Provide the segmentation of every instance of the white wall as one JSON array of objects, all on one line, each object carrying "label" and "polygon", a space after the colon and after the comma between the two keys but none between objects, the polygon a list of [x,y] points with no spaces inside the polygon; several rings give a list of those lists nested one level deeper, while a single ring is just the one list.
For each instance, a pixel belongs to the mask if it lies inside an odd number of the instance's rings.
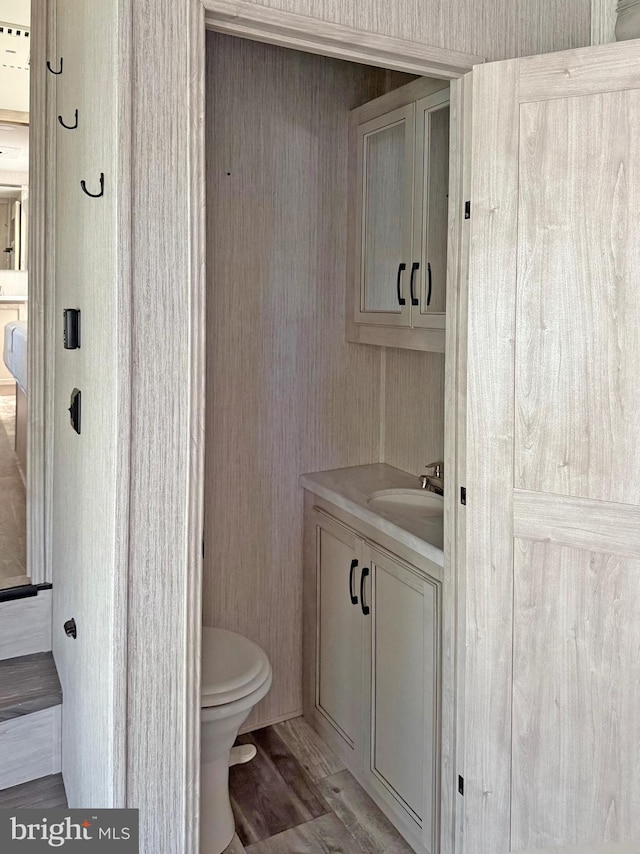
[{"label": "white wall", "polygon": [[3,289],[5,295],[23,295],[28,294],[28,272],[0,270],[0,285]]},{"label": "white wall", "polygon": [[31,8],[31,0],[0,0],[0,21],[17,24],[24,26],[30,26]]}]

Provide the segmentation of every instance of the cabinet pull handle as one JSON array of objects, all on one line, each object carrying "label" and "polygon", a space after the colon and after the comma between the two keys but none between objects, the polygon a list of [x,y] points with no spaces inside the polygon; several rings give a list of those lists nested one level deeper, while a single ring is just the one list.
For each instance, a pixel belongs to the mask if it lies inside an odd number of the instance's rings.
[{"label": "cabinet pull handle", "polygon": [[362,612],[365,616],[369,614],[370,610],[369,606],[365,604],[364,595],[364,585],[365,579],[370,573],[369,567],[363,567],[362,569],[360,583],[360,601]]},{"label": "cabinet pull handle", "polygon": [[352,605],[358,605],[358,600],[357,596],[353,592],[353,579],[354,571],[358,565],[358,560],[354,558],[351,562],[349,577],[349,592],[350,598]]},{"label": "cabinet pull handle", "polygon": [[400,263],[398,268],[397,279],[397,292],[398,304],[402,306],[406,305],[406,300],[402,297],[401,286],[401,279],[402,273],[406,268],[406,263]]},{"label": "cabinet pull handle", "polygon": [[431,267],[430,263],[427,264],[428,274],[428,285],[427,306],[431,305],[430,304],[432,292],[432,274]]},{"label": "cabinet pull handle", "polygon": [[418,270],[420,266],[419,262],[413,262],[411,271],[410,282],[410,288],[411,304],[416,307],[419,303],[419,299],[415,297],[414,292],[414,279],[416,271]]}]

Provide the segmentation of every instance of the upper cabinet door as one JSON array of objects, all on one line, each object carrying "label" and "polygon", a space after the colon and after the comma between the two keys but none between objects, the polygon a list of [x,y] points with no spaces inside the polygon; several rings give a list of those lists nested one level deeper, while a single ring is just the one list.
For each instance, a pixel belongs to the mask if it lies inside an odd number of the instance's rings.
[{"label": "upper cabinet door", "polygon": [[412,269],[414,302],[412,306],[411,326],[441,329],[445,328],[449,189],[449,126],[450,122],[449,93],[447,89],[416,102],[415,182]]},{"label": "upper cabinet door", "polygon": [[639,711],[640,585],[640,336],[640,69],[638,43],[627,42],[489,64],[473,70],[467,393],[466,616],[464,767],[464,854],[487,854],[572,846],[599,848],[608,842],[633,843],[640,839]]},{"label": "upper cabinet door", "polygon": [[357,206],[356,232],[359,236],[356,251],[356,273],[359,286],[356,290],[355,321],[373,324],[408,326],[410,322],[411,297],[409,293],[411,257],[413,193],[415,104],[410,104],[358,126],[357,143],[357,197],[360,202]]}]

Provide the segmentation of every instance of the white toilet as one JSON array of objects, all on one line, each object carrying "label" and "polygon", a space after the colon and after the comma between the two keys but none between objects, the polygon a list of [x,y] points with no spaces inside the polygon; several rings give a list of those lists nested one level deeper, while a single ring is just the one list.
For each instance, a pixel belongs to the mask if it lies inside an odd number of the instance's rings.
[{"label": "white toilet", "polygon": [[233,746],[239,730],[253,708],[266,694],[271,686],[272,672],[270,662],[262,649],[250,640],[236,633],[222,629],[203,627],[202,643],[201,734],[201,801],[200,808],[201,832],[200,854],[221,854],[233,839],[235,826],[228,793],[228,770],[231,765],[248,761],[255,756],[256,750],[252,745]]}]

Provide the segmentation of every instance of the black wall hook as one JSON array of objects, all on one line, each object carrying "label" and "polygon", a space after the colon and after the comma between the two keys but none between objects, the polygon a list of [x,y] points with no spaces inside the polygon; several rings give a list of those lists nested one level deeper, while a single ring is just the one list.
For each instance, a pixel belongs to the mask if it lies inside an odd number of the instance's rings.
[{"label": "black wall hook", "polygon": [[97,193],[93,193],[87,190],[85,181],[83,180],[80,181],[81,188],[86,195],[93,198],[99,198],[104,195],[104,173],[100,173],[100,191]]},{"label": "black wall hook", "polygon": [[58,115],[58,120],[61,126],[65,128],[70,130],[78,128],[78,108],[75,111],[75,123],[72,125],[67,125],[63,120],[61,115]]},{"label": "black wall hook", "polygon": [[59,70],[54,70],[48,60],[46,64],[48,69],[51,73],[55,75],[59,75],[62,74],[63,68],[63,57],[60,57],[60,59]]}]

